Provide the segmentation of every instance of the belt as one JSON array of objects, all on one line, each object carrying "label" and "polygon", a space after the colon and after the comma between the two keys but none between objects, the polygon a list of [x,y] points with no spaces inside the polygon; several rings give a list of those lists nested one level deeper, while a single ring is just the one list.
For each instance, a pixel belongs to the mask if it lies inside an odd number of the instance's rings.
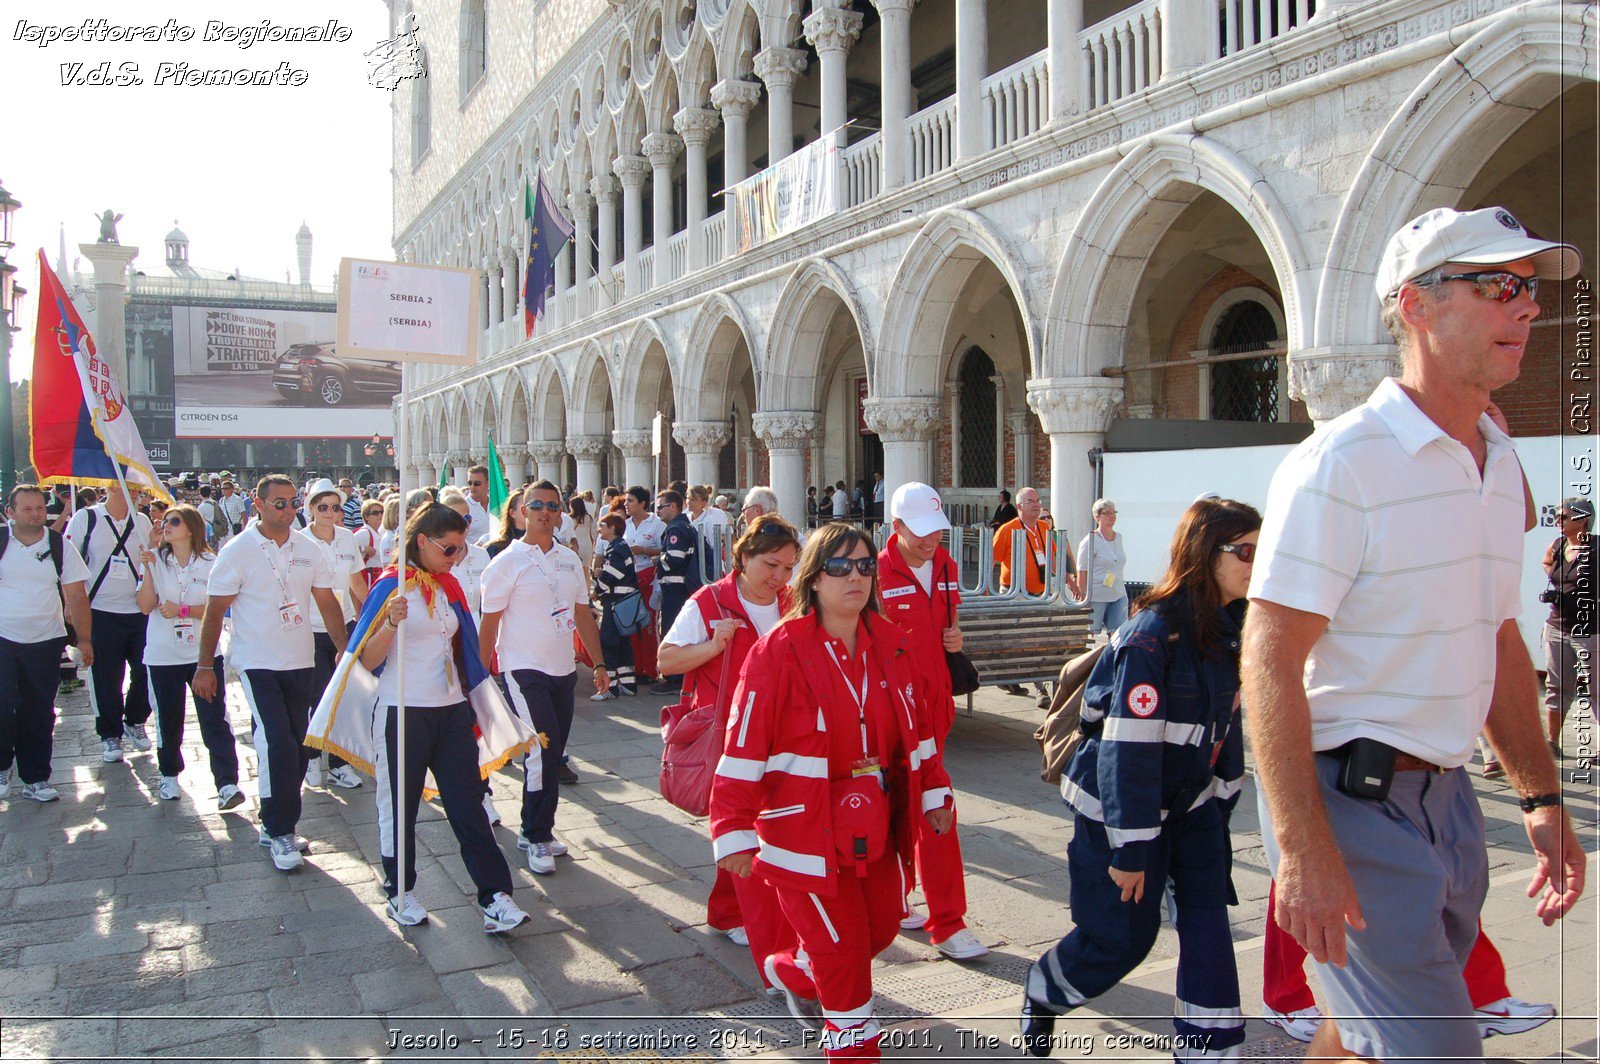
[{"label": "belt", "polygon": [[1395,771],[1405,771],[1418,770],[1439,773],[1448,771],[1443,767],[1406,753],[1397,753],[1394,765]]}]

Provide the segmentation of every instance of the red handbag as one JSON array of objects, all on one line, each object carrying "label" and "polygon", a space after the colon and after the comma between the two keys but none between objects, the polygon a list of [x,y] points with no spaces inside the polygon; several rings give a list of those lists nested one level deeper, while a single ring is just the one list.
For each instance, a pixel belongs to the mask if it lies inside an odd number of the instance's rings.
[{"label": "red handbag", "polygon": [[716,698],[711,705],[692,706],[690,696],[661,710],[660,724],[664,745],[659,781],[660,794],[677,808],[696,816],[707,816],[714,773],[723,749],[723,705],[733,653],[731,642],[723,651],[724,660]]}]

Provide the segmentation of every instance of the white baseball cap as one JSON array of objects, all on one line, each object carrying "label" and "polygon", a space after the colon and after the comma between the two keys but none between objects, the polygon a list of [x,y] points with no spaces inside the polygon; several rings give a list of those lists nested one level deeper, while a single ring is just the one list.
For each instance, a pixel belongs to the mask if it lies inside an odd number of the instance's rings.
[{"label": "white baseball cap", "polygon": [[341,490],[328,478],[321,478],[308,484],[305,490],[305,503],[308,508],[323,494],[332,494],[338,497],[341,507],[347,500],[346,494]]},{"label": "white baseball cap", "polygon": [[901,485],[895,491],[890,502],[890,515],[892,519],[900,520],[912,534],[919,537],[950,529],[951,525],[942,508],[940,497],[934,488],[924,483],[912,482]]},{"label": "white baseball cap", "polygon": [[1574,275],[1581,267],[1581,255],[1575,246],[1533,238],[1512,214],[1500,206],[1465,212],[1442,207],[1419,215],[1391,237],[1381,257],[1374,283],[1380,301],[1397,291],[1402,284],[1449,262],[1476,265],[1498,265],[1531,257],[1537,277],[1564,280]]}]

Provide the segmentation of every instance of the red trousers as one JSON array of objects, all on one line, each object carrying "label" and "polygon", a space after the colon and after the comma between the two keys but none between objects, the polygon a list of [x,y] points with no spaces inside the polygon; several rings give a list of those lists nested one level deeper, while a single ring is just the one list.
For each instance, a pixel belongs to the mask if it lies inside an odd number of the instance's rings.
[{"label": "red trousers", "polygon": [[[639,679],[657,677],[657,648],[659,639],[656,612],[646,611],[649,619],[644,628],[630,636],[635,674]],[[639,590],[644,600],[648,603],[656,577],[656,567],[638,571],[637,578]]]},{"label": "red trousers", "polygon": [[[1264,946],[1263,975],[1263,1003],[1280,1012],[1291,1012],[1311,1007],[1315,1002],[1307,982],[1304,967],[1307,952],[1290,934],[1279,927],[1272,915],[1275,910],[1275,882],[1269,890],[1269,904]],[[1509,996],[1503,959],[1482,930],[1480,921],[1480,931],[1462,973],[1474,1008],[1480,1008]]]},{"label": "red trousers", "polygon": [[[928,914],[925,929],[933,942],[941,942],[965,927],[964,918],[967,908],[964,880],[964,864],[956,828],[955,811],[952,807],[952,822],[950,831],[937,835],[930,830],[919,830],[916,835],[916,846],[914,855],[917,879],[927,903]],[[947,727],[942,731],[936,731],[938,749],[942,758],[948,731]]]},{"label": "red trousers", "polygon": [[899,857],[891,847],[860,876],[847,869],[838,873],[836,894],[829,898],[781,887],[776,892],[783,912],[796,934],[803,955],[779,950],[774,961],[784,982],[804,996],[813,984],[826,1021],[822,1043],[826,1059],[878,1061],[881,1030],[873,1010],[872,960],[897,938],[903,906],[904,884]]},{"label": "red trousers", "polygon": [[742,877],[733,875],[719,868],[708,902],[708,924],[714,929],[725,931],[741,926],[745,928],[751,954],[763,985],[768,985],[763,965],[768,955],[796,950],[799,940],[780,907],[776,890],[757,875]]}]

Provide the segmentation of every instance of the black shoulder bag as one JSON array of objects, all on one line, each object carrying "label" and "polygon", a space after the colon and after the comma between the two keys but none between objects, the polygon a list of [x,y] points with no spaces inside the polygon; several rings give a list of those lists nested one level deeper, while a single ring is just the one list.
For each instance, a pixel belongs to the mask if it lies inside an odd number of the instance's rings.
[{"label": "black shoulder bag", "polygon": [[[963,651],[947,651],[945,653],[947,668],[950,674],[952,694],[956,696],[965,696],[977,691],[982,684],[977,668]],[[946,590],[947,616],[947,628],[954,626],[953,608],[949,594]]]}]

